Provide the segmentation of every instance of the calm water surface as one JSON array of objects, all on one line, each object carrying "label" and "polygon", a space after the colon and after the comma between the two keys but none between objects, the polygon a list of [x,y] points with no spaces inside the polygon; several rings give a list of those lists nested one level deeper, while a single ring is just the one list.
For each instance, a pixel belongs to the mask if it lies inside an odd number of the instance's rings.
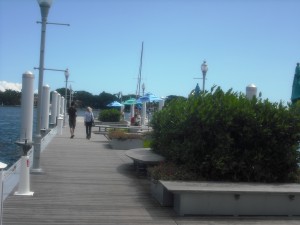
[{"label": "calm water surface", "polygon": [[[6,163],[9,167],[18,160],[22,155],[22,151],[19,146],[14,143],[19,140],[20,136],[21,116],[21,107],[5,107],[7,106],[1,107],[0,105],[0,162]],[[78,116],[83,116],[85,111],[84,109],[78,109]],[[36,124],[36,120],[34,117],[33,121],[33,136],[35,133]],[[96,118],[98,115],[99,111],[95,110],[94,114]],[[34,110],[34,116],[36,115],[36,107]]]},{"label": "calm water surface", "polygon": [[0,162],[2,162],[8,164],[9,166],[15,162],[21,157],[22,153],[21,149],[14,143],[19,139],[20,135],[20,128],[21,122],[20,124],[21,116],[21,107],[0,107]]}]

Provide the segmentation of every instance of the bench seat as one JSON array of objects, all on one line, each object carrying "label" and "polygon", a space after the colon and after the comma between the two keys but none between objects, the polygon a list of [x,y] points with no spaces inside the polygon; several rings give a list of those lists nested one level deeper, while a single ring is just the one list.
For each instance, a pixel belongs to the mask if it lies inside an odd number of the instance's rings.
[{"label": "bench seat", "polygon": [[125,152],[125,155],[133,160],[135,167],[138,171],[143,170],[144,170],[149,166],[157,164],[160,162],[164,161],[164,157],[161,156],[155,153],[149,148],[137,148],[135,149],[131,149]]},{"label": "bench seat", "polygon": [[176,213],[182,216],[187,215],[209,215],[232,216],[300,216],[300,184],[272,184],[250,183],[211,182],[191,182],[169,181],[159,181],[164,188],[169,192],[173,194],[173,206]]}]

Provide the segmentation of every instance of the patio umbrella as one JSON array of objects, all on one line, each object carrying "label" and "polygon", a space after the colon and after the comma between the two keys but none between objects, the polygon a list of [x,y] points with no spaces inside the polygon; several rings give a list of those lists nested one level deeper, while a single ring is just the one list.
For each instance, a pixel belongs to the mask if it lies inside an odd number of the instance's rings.
[{"label": "patio umbrella", "polygon": [[131,98],[122,103],[125,105],[130,105],[131,107],[130,106],[131,117],[130,118],[134,117],[134,112],[135,114],[134,109],[134,105],[137,103],[135,98]]},{"label": "patio umbrella", "polygon": [[131,98],[122,103],[125,105],[133,105],[137,103],[137,102],[135,98]]},{"label": "patio umbrella", "polygon": [[149,92],[147,93],[143,96],[138,99],[139,101],[144,102],[157,102],[161,100],[162,99]]},{"label": "patio umbrella", "polygon": [[110,103],[106,106],[111,107],[120,107],[124,105],[116,101],[114,101]]},{"label": "patio umbrella", "polygon": [[138,101],[142,102],[143,103],[142,110],[142,125],[145,125],[146,113],[147,109],[146,108],[146,103],[149,102],[157,102],[161,101],[161,99],[153,94],[149,92],[147,93],[143,96],[138,99]]}]

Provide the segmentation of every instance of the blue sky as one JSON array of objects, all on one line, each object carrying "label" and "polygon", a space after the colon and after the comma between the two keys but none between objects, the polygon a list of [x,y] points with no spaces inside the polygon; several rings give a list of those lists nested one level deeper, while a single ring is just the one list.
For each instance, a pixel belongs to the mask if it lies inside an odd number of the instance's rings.
[{"label": "blue sky", "polygon": [[[246,86],[252,83],[256,85],[263,98],[267,98],[274,102],[282,101],[286,102],[290,101],[292,83],[296,64],[300,59],[300,22],[299,18],[300,0],[295,0],[187,0],[54,0],[48,16],[48,22],[70,23],[71,27],[47,25],[45,68],[62,69],[69,68],[72,89],[76,91],[84,90],[96,95],[104,91],[110,93],[121,92],[125,95],[135,93],[139,68],[141,45],[144,41],[142,81],[145,85],[145,92],[151,92],[158,96],[176,95],[187,96],[199,81],[201,87],[202,80],[196,80],[195,77],[202,77],[200,66],[205,58],[209,68],[207,73],[206,90],[216,84],[225,90],[232,89],[238,92],[245,92]],[[36,23],[41,17],[37,0],[0,0],[0,87],[22,83],[22,75],[27,69],[35,73],[35,88],[38,89],[38,71],[32,68],[38,67],[41,25]],[[43,84],[48,84],[52,90],[64,87],[64,74],[60,72],[45,71]]]}]

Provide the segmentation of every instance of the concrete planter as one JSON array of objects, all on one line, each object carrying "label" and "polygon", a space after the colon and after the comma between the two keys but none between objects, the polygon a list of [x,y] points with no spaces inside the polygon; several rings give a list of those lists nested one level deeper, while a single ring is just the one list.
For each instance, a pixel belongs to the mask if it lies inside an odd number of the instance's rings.
[{"label": "concrete planter", "polygon": [[161,206],[173,206],[173,194],[166,189],[160,182],[161,181],[157,180],[152,179],[151,182],[151,193],[152,197],[153,197],[159,202]]},{"label": "concrete planter", "polygon": [[111,147],[114,149],[123,150],[127,150],[137,148],[143,148],[143,140],[141,139],[112,139],[110,142]]}]

